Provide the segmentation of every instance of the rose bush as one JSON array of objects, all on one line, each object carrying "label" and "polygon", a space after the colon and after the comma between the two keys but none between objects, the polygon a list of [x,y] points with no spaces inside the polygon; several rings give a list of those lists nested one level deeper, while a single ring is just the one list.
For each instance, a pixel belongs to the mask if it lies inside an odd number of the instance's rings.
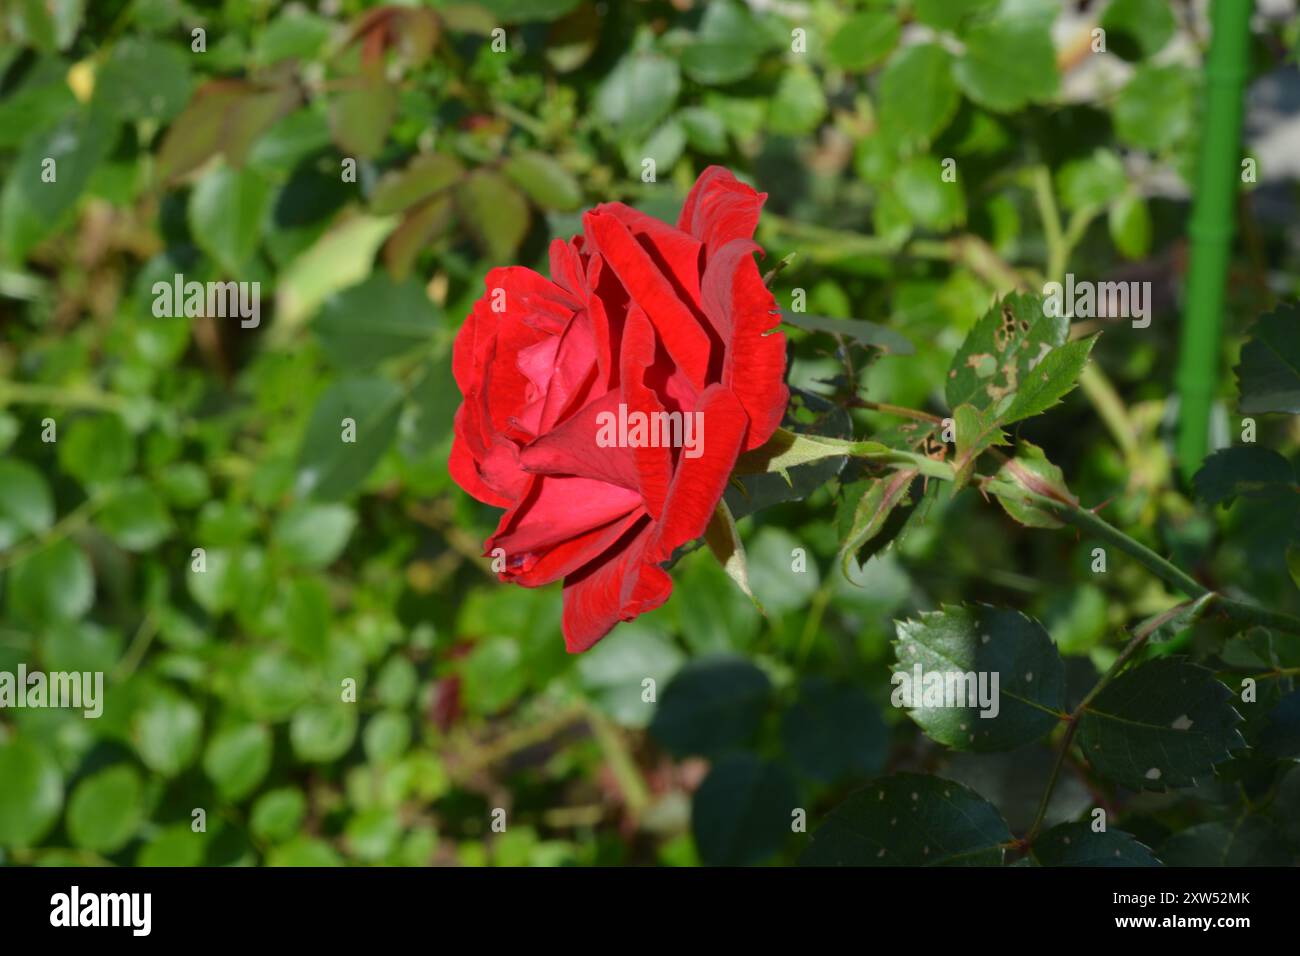
[{"label": "rose bush", "polygon": [[[661,568],[677,548],[704,533],[739,455],[764,443],[778,426],[787,404],[785,337],[773,329],[780,317],[758,270],[752,237],[765,196],[716,165],[704,170],[686,199],[676,228],[620,203],[605,203],[584,214],[583,235],[551,243],[550,280],[522,266],[494,269],[455,342],[452,370],[464,399],[456,415],[450,473],[464,490],[485,503],[507,509],[484,551],[505,558],[501,578],[530,588],[564,579],[563,635],[571,653],[588,649],[618,624],[661,605],[672,591],[671,577]],[[597,438],[602,415],[617,414],[620,404],[628,414],[699,413],[699,456],[643,442],[604,448]]]}]

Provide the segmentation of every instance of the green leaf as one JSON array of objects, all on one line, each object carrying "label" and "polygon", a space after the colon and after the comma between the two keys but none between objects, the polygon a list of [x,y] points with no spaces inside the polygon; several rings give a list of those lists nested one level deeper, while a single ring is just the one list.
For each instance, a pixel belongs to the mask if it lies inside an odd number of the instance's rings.
[{"label": "green leaf", "polygon": [[956,113],[960,96],[951,74],[951,56],[938,44],[924,43],[903,48],[893,56],[879,77],[879,101],[880,119],[883,132],[905,146],[924,147],[946,127]]},{"label": "green leaf", "polygon": [[518,641],[511,637],[497,635],[478,642],[465,661],[462,674],[464,682],[464,696],[468,707],[473,713],[487,715],[497,713],[516,700],[526,687],[526,676],[522,671],[522,653]]},{"label": "green leaf", "polygon": [[155,691],[132,718],[132,736],[135,747],[142,761],[148,768],[165,777],[174,777],[191,764],[197,755],[202,735],[202,719],[198,707],[170,690]]},{"label": "green leaf", "polygon": [[1060,168],[1056,174],[1057,186],[1063,206],[1070,211],[1107,206],[1122,195],[1128,188],[1128,179],[1121,159],[1114,151],[1103,147],[1098,147],[1085,158],[1070,161]]},{"label": "green leaf", "polygon": [[1269,448],[1250,444],[1220,449],[1209,456],[1192,478],[1197,497],[1211,505],[1230,504],[1237,497],[1256,499],[1275,499],[1282,505],[1293,504],[1298,490],[1295,472],[1290,463],[1281,455]]},{"label": "green leaf", "polygon": [[529,211],[525,199],[505,177],[493,171],[480,169],[469,176],[456,194],[463,218],[479,239],[487,255],[493,263],[501,264],[511,261],[518,247],[523,240],[529,226]]},{"label": "green leaf", "polygon": [[745,550],[734,519],[724,500],[720,500],[706,529],[704,537],[707,545],[729,576],[762,612],[762,608],[750,587]]},{"label": "green leaf", "polygon": [[960,784],[927,775],[905,773],[879,778],[838,805],[812,836],[811,844],[799,861],[805,865],[830,866],[995,866],[1003,864],[1006,846],[1012,839],[1009,829],[995,807],[972,790]]},{"label": "green leaf", "polygon": [[1105,30],[1108,50],[1130,61],[1148,59],[1164,48],[1176,30],[1176,23],[1168,0],[1115,0],[1106,9],[1100,21],[1101,28]]},{"label": "green leaf", "polygon": [[738,81],[750,75],[758,66],[760,57],[768,45],[768,35],[757,22],[747,6],[734,0],[710,0],[690,44],[681,51],[681,66],[689,78],[706,85],[718,85]]},{"label": "green leaf", "polygon": [[786,770],[749,753],[735,753],[723,757],[714,764],[692,799],[692,832],[702,860],[709,866],[744,866],[760,863],[778,851],[791,833],[791,822],[799,801],[795,785]]},{"label": "green leaf", "polygon": [[249,168],[237,169],[222,164],[213,169],[199,180],[189,198],[188,215],[191,232],[197,244],[216,260],[227,275],[236,275],[246,268],[257,249],[263,223],[270,205],[272,191],[271,184]]},{"label": "green leaf", "polygon": [[1123,831],[1110,829],[1095,833],[1088,823],[1077,822],[1060,824],[1040,834],[1033,843],[1032,857],[1042,866],[1117,867],[1137,866],[1141,867],[1160,866],[1159,862],[1148,848]]},{"label": "green leaf", "polygon": [[29,556],[11,569],[7,576],[9,611],[18,619],[35,624],[49,624],[81,618],[90,608],[94,598],[95,582],[92,564],[77,546],[67,539],[61,539]]},{"label": "green leaf", "polygon": [[1006,435],[999,426],[1000,420],[988,409],[981,410],[965,403],[954,410],[953,419],[956,454],[953,463],[955,488],[960,489],[969,480],[979,456],[992,447],[1007,444]]},{"label": "green leaf", "polygon": [[1262,752],[1271,756],[1284,759],[1292,759],[1300,757],[1300,690],[1293,690],[1282,698],[1269,712],[1266,718],[1267,722],[1259,734],[1258,749]]},{"label": "green leaf", "polygon": [[1151,249],[1152,225],[1148,206],[1144,198],[1135,194],[1130,194],[1122,197],[1111,206],[1108,213],[1108,227],[1112,241],[1119,252],[1128,259],[1140,259],[1145,257]]},{"label": "green leaf", "polygon": [[530,197],[541,209],[567,211],[577,209],[582,203],[582,190],[575,178],[553,158],[536,151],[524,151],[509,158],[503,166],[504,173]]},{"label": "green leaf", "polygon": [[1233,695],[1209,670],[1178,657],[1155,659],[1124,672],[1097,695],[1085,710],[1079,726],[1079,741],[1084,754],[1101,776],[1134,789],[1162,790],[1189,786],[1210,776],[1214,765],[1228,758],[1230,750],[1245,745],[1236,725],[1242,721],[1233,707]]},{"label": "green leaf", "polygon": [[635,137],[649,132],[671,110],[680,88],[679,66],[672,60],[652,52],[635,50],[627,53],[605,77],[595,93],[594,104],[597,113],[622,136]]},{"label": "green leaf", "polygon": [[959,181],[944,181],[943,168],[938,158],[926,154],[909,159],[895,171],[892,184],[895,197],[900,200],[910,219],[916,225],[940,232],[946,232],[964,223],[966,212],[963,190]]},{"label": "green leaf", "polygon": [[58,226],[80,198],[92,174],[112,149],[116,130],[105,114],[93,110],[79,110],[49,128],[34,131],[24,142],[17,158],[9,168],[3,191],[0,195],[0,244],[11,262],[20,262],[29,250]]},{"label": "green leaf", "polygon": [[683,663],[685,657],[669,638],[637,621],[621,624],[616,640],[602,641],[579,658],[577,668],[585,691],[605,713],[623,726],[642,727],[648,725],[654,712],[654,706],[643,698],[648,687],[642,682],[653,679],[655,688],[666,688]]},{"label": "green leaf", "polygon": [[[756,593],[762,596],[766,610],[776,616],[808,607],[820,585],[820,574],[816,560],[808,558],[806,544],[781,527],[768,526],[760,529],[751,542],[748,552],[750,578]],[[795,551],[803,551],[802,556],[797,556]]]},{"label": "green leaf", "polygon": [[1143,63],[1116,98],[1112,109],[1116,135],[1122,143],[1141,149],[1160,151],[1174,147],[1192,133],[1195,95],[1193,74],[1188,67],[1175,64],[1164,66]]},{"label": "green leaf", "polygon": [[1010,112],[1022,109],[1029,103],[1047,101],[1057,93],[1059,84],[1055,50],[1048,25],[1028,18],[1005,17],[979,22],[964,33],[965,53],[953,64],[953,75],[958,86],[977,104],[997,112]]},{"label": "green leaf", "polygon": [[543,21],[547,22],[557,20],[574,10],[581,0],[478,0],[478,5],[490,11],[498,21],[506,23],[514,23]]},{"label": "green leaf", "polygon": [[357,716],[354,704],[341,703],[308,704],[295,713],[290,725],[290,740],[294,751],[299,759],[307,763],[332,763],[344,755],[352,745],[357,729]]},{"label": "green leaf", "polygon": [[1208,592],[1196,599],[1180,603],[1169,609],[1150,617],[1134,628],[1134,633],[1146,633],[1148,643],[1153,644],[1163,643],[1174,638],[1197,622],[1219,596],[1214,592]]},{"label": "green leaf", "polygon": [[261,839],[276,842],[287,840],[296,832],[306,813],[306,799],[300,791],[290,786],[267,792],[259,797],[253,806],[250,818],[250,827],[253,833]]},{"label": "green leaf", "polygon": [[1248,414],[1276,412],[1300,415],[1300,333],[1300,306],[1286,303],[1271,313],[1261,316],[1251,330],[1251,337],[1243,347],[1236,371],[1240,396],[1240,410]]},{"label": "green leaf", "polygon": [[140,851],[134,863],[139,867],[197,867],[203,864],[207,842],[207,834],[194,832],[188,823],[180,823],[159,830]]},{"label": "green leaf", "polygon": [[997,0],[915,0],[914,11],[917,21],[941,30],[954,30],[971,14],[985,11],[995,6]]},{"label": "green leaf", "polygon": [[27,463],[14,459],[0,460],[0,551],[6,550],[25,537],[43,533],[52,526],[54,518],[54,503],[46,481],[39,471]]},{"label": "green leaf", "polygon": [[310,692],[310,677],[300,664],[278,649],[272,649],[248,655],[237,675],[238,698],[249,714],[255,718],[276,722],[289,718],[306,700]]},{"label": "green leaf", "polygon": [[1064,665],[1046,630],[1036,621],[1016,611],[982,605],[968,605],[922,614],[919,621],[898,622],[892,701],[895,707],[909,707],[909,714],[932,739],[959,750],[990,751],[1011,749],[1042,737],[1060,722],[1064,705]]},{"label": "green leaf", "polygon": [[879,62],[895,47],[901,33],[901,27],[897,15],[890,11],[869,10],[857,13],[845,20],[828,43],[826,52],[831,63],[842,69],[853,71],[862,71],[874,66]]},{"label": "green leaf", "polygon": [[820,78],[804,65],[789,66],[782,75],[768,108],[768,128],[773,133],[792,137],[810,135],[819,127],[827,111],[826,97]]},{"label": "green leaf", "polygon": [[1035,365],[1032,359],[1020,382],[1011,405],[999,418],[1001,424],[1006,425],[1038,415],[1060,402],[1063,396],[1075,388],[1097,338],[1094,334],[1087,338],[1070,341],[1048,352]]},{"label": "green leaf", "polygon": [[[877,448],[877,443],[859,443],[843,439],[806,433],[798,433],[779,427],[765,444],[741,455],[734,470],[737,475],[773,473],[787,475],[791,469],[828,458],[842,457],[861,447]],[[878,445],[878,451],[888,450],[882,445]]]},{"label": "green leaf", "polygon": [[110,672],[121,658],[123,641],[120,634],[93,622],[83,620],[56,624],[46,629],[42,651],[42,662],[48,669],[56,671]]},{"label": "green leaf", "polygon": [[60,468],[90,489],[111,482],[132,470],[136,459],[134,439],[120,418],[110,413],[75,419],[57,444]]},{"label": "green leaf", "polygon": [[256,33],[254,56],[259,64],[270,65],[285,59],[311,59],[318,53],[330,37],[333,25],[330,20],[299,8],[288,8]]},{"label": "green leaf", "polygon": [[419,347],[431,347],[438,327],[438,312],[420,284],[415,281],[394,282],[386,273],[378,272],[359,284],[332,295],[325,303],[312,326],[331,361],[340,368],[363,369]]},{"label": "green leaf", "polygon": [[[297,488],[300,493],[319,500],[337,500],[350,495],[364,480],[392,443],[396,433],[403,394],[400,387],[385,378],[345,379],[334,384],[319,399],[308,424],[298,462]],[[344,441],[350,433],[343,424],[345,419],[355,424],[355,441]]]},{"label": "green leaf", "polygon": [[456,184],[465,172],[459,160],[452,156],[434,152],[418,154],[405,168],[386,173],[379,181],[370,199],[371,211],[376,215],[382,216],[402,212],[422,201]]},{"label": "green leaf", "polygon": [[818,676],[804,679],[800,684],[798,700],[783,715],[781,729],[785,751],[799,771],[811,778],[826,783],[833,783],[850,776],[865,776],[877,773],[883,768],[888,753],[889,733],[877,707],[861,688]]},{"label": "green leaf", "polygon": [[766,673],[742,658],[726,656],[711,656],[694,660],[681,669],[670,684],[663,690],[651,728],[652,735],[675,755],[680,757],[696,754],[710,756],[744,744],[755,732],[769,704],[772,688]]},{"label": "green leaf", "polygon": [[342,552],[356,524],[356,516],[352,509],[343,504],[322,504],[303,502],[292,506],[278,517],[273,528],[271,540],[281,556],[291,563],[316,568],[323,568],[333,563]]},{"label": "green leaf", "polygon": [[112,853],[122,848],[136,834],[144,815],[144,787],[138,774],[131,766],[120,764],[85,777],[74,790],[68,803],[66,827],[74,845],[102,853]]},{"label": "green leaf", "polygon": [[727,130],[723,120],[716,113],[701,107],[688,107],[676,112],[675,118],[686,137],[687,141],[694,150],[709,155],[720,155],[725,153],[728,147]]},{"label": "green leaf", "polygon": [[820,125],[827,112],[826,95],[822,87],[822,80],[806,66],[799,64],[787,67],[776,86],[776,91],[767,107],[767,127],[774,133],[788,137],[807,137]]},{"label": "green leaf", "polygon": [[231,165],[239,166],[256,139],[301,103],[298,91],[293,83],[274,87],[260,87],[238,81],[221,80],[208,82],[196,92],[183,112],[171,122],[159,148],[155,166],[155,176],[162,183],[172,182],[202,165],[214,156],[223,154]]},{"label": "green leaf", "polygon": [[203,757],[203,771],[217,788],[223,799],[230,801],[239,801],[253,792],[269,772],[272,760],[273,746],[271,734],[267,728],[258,724],[249,723],[229,726],[211,737]]},{"label": "green leaf", "polygon": [[167,121],[180,112],[189,100],[192,84],[189,56],[177,46],[149,39],[127,36],[113,46],[107,60],[95,76],[94,103],[118,119],[126,121],[143,120]]},{"label": "green leaf", "polygon": [[125,550],[140,552],[151,550],[170,535],[173,529],[171,517],[160,496],[144,479],[134,477],[128,479],[114,491],[97,518],[97,524]]},{"label": "green leaf", "polygon": [[[869,478],[853,512],[850,526],[843,538],[840,550],[841,569],[845,577],[857,585],[850,568],[855,560],[860,566],[888,542],[889,536],[881,537],[890,518],[898,508],[907,504],[910,487],[918,473],[910,470],[898,470],[881,477]],[[875,546],[864,554],[864,549],[874,542]]]},{"label": "green leaf", "polygon": [[297,837],[271,850],[266,857],[266,865],[273,867],[335,867],[343,865],[343,860],[329,844],[321,840],[303,836]]},{"label": "green leaf", "polygon": [[386,712],[376,715],[368,721],[363,734],[363,745],[367,760],[375,764],[385,764],[394,762],[405,753],[410,744],[411,736],[411,721],[404,713]]},{"label": "green leaf", "polygon": [[1158,849],[1159,856],[1169,867],[1291,866],[1293,862],[1281,834],[1270,822],[1258,816],[1248,815],[1230,824],[1215,822],[1198,824],[1171,835]]},{"label": "green leaf", "polygon": [[981,490],[998,497],[1000,504],[1014,520],[1028,527],[1058,528],[1063,526],[1061,521],[1037,502],[1038,495],[1073,504],[1078,504],[1065,485],[1062,471],[1046,459],[1042,449],[1025,440],[1020,440],[1015,458],[1004,463],[992,480],[984,483]]},{"label": "green leaf", "polygon": [[388,81],[381,68],[363,68],[358,74],[339,81],[338,89],[330,103],[330,126],[335,142],[348,158],[370,158],[376,156],[383,148],[390,127],[397,113],[399,90],[397,84]]},{"label": "green leaf", "polygon": [[887,353],[898,355],[909,355],[915,353],[915,347],[909,339],[887,326],[865,320],[849,318],[838,318],[794,312],[781,309],[781,319],[783,323],[810,331],[827,333],[880,349]]},{"label": "green leaf", "polygon": [[725,497],[727,505],[737,519],[784,501],[801,500],[831,480],[843,469],[850,446],[885,451],[884,446],[875,447],[872,443],[854,443],[842,444],[844,440],[779,428],[763,446],[741,455]]},{"label": "green leaf", "polygon": [[76,100],[67,80],[67,64],[57,57],[43,57],[36,60],[0,102],[0,147],[11,149],[18,147],[26,138],[52,125],[76,108]]},{"label": "green leaf", "polygon": [[[460,404],[460,396],[458,390],[447,385],[455,380],[451,368],[451,351],[447,350],[440,356],[429,360],[424,367],[424,373],[412,393],[411,414],[404,426],[404,444],[417,456],[426,453],[437,447],[453,429],[455,414]],[[405,427],[409,422],[409,432]]]},{"label": "green leaf", "polygon": [[63,780],[57,764],[34,743],[21,737],[0,741],[0,779],[4,782],[0,789],[0,847],[27,847],[40,842],[58,819],[63,800]]},{"label": "green leaf", "polygon": [[1064,316],[1048,315],[1042,296],[1013,294],[991,308],[973,328],[953,359],[945,387],[947,401],[951,409],[968,402],[978,408],[992,407],[999,415],[1011,406],[1016,392],[1028,379],[1032,367],[1043,361],[1049,350],[1065,346],[1068,336],[1069,320]]},{"label": "green leaf", "polygon": [[357,215],[343,221],[326,232],[310,247],[281,272],[276,290],[276,320],[273,330],[273,342],[288,342],[297,328],[333,293],[356,284],[371,274],[375,253],[399,221],[394,217],[377,218]]}]

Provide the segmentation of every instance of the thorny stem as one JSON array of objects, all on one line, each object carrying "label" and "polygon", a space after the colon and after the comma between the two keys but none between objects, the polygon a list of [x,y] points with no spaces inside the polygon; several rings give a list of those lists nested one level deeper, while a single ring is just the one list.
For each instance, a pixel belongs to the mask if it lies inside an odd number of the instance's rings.
[{"label": "thorny stem", "polygon": [[1186,602],[1170,609],[1140,627],[1109,668],[1066,719],[1066,729],[1036,813],[1035,819],[1025,837],[1017,844],[1027,850],[1031,848],[1040,831],[1062,767],[1069,753],[1080,722],[1088,707],[1096,698],[1115,678],[1126,664],[1158,628],[1181,613],[1192,602]]}]

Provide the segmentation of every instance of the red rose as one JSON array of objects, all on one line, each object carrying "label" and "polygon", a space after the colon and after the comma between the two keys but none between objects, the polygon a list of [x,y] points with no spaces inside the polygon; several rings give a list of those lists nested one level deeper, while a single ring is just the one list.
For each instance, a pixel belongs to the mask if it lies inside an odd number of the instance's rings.
[{"label": "red rose", "polygon": [[449,472],[461,487],[480,501],[507,509],[484,552],[505,559],[501,578],[532,588],[564,578],[563,632],[570,653],[589,649],[618,623],[660,606],[671,593],[671,578],[661,567],[677,548],[704,533],[740,453],[763,444],[777,428],[787,404],[784,335],[770,332],[779,321],[773,297],[764,285],[753,254],[761,248],[751,239],[765,197],[717,166],[706,169],[691,190],[676,228],[618,203],[602,204],[584,215],[582,236],[550,245],[550,280],[522,266],[494,269],[455,343],[452,366],[464,400],[457,413]]}]

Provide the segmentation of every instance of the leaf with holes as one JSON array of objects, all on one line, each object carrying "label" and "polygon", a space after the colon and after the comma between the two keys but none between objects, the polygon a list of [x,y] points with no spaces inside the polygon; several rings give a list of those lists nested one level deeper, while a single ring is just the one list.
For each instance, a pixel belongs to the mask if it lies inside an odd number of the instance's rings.
[{"label": "leaf with holes", "polygon": [[993,407],[998,414],[1004,414],[1011,406],[1030,373],[1052,350],[1065,346],[1070,323],[1066,316],[1049,315],[1040,295],[1013,294],[993,306],[979,321],[966,338],[950,366],[945,392],[948,405],[954,409],[967,402],[979,408]]}]

